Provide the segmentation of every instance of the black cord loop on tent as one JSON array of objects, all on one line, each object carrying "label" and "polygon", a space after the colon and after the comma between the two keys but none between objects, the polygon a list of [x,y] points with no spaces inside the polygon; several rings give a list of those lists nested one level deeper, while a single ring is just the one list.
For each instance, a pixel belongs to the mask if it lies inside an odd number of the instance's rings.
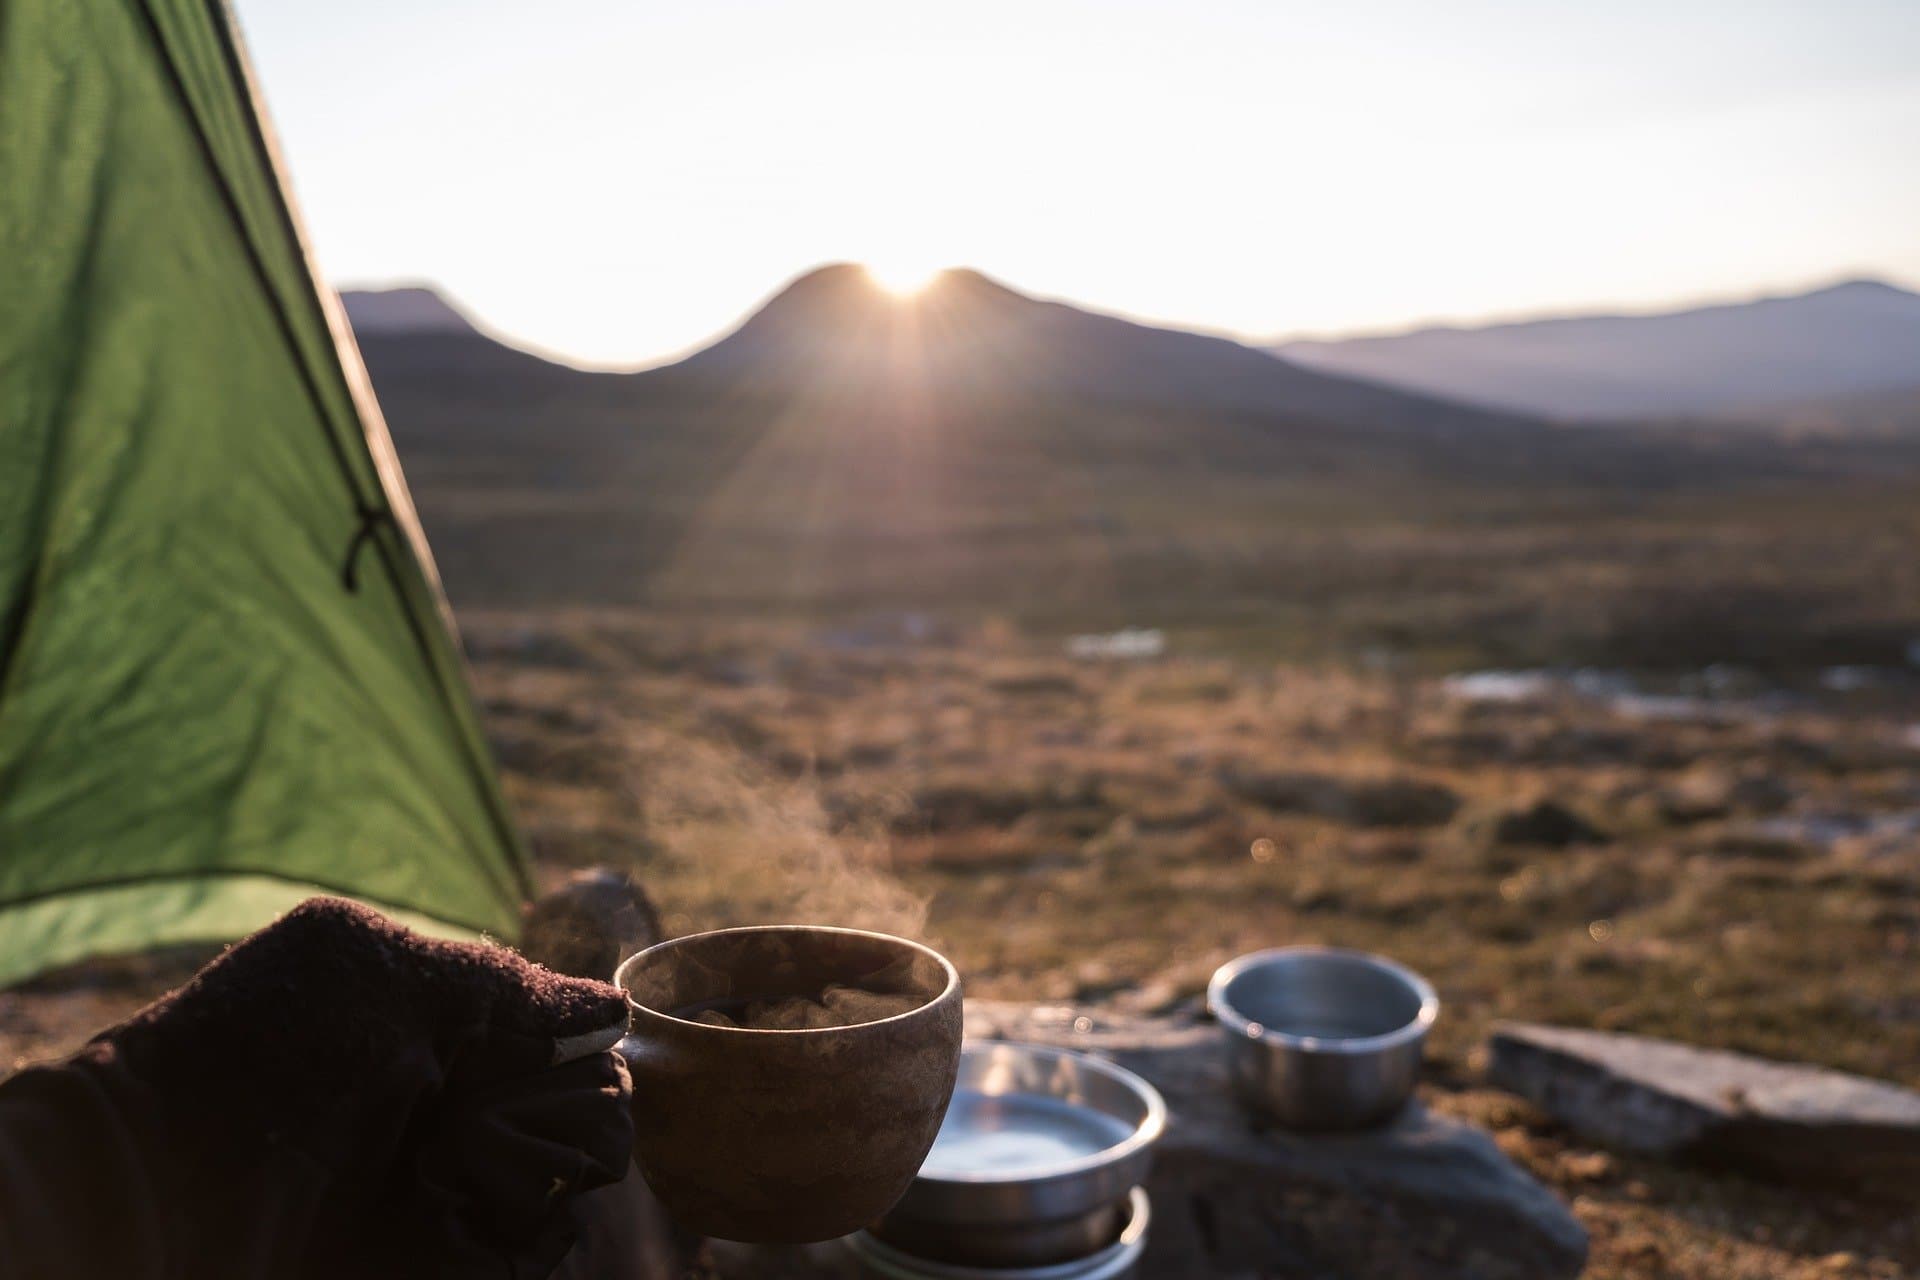
[{"label": "black cord loop on tent", "polygon": [[357,564],[361,547],[374,539],[381,523],[397,528],[391,510],[384,506],[373,506],[357,501],[357,523],[344,558],[341,577],[344,588],[350,593],[357,593]]}]

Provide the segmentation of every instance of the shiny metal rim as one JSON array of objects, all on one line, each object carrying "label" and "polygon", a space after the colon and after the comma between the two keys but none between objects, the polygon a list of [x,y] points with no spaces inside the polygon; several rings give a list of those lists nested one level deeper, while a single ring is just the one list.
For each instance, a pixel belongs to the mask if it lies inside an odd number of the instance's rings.
[{"label": "shiny metal rim", "polygon": [[[1437,994],[1424,978],[1404,966],[1376,954],[1349,949],[1301,946],[1268,949],[1239,956],[1218,968],[1209,983],[1207,997],[1208,1009],[1223,1026],[1250,1039],[1302,1051],[1330,1054],[1369,1054],[1411,1043],[1426,1034],[1438,1018],[1440,1003]],[[1243,973],[1279,958],[1318,956],[1350,961],[1385,973],[1409,988],[1420,1002],[1417,1014],[1412,1020],[1394,1030],[1374,1036],[1345,1038],[1299,1036],[1252,1021],[1231,1005],[1226,996],[1227,986]]]}]

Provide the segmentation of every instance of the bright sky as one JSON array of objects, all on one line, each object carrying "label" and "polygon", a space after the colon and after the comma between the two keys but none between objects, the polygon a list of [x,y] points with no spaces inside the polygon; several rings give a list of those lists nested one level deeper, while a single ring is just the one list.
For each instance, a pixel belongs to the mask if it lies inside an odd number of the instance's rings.
[{"label": "bright sky", "polygon": [[432,279],[498,331],[581,360],[651,362],[703,343],[800,270],[828,260],[867,260],[899,273],[972,265],[1022,289],[1160,321],[1258,336],[1747,294],[1867,273],[1920,282],[1920,4],[1912,0],[1598,0],[1585,4],[1508,0],[959,0],[676,0],[239,0],[238,7],[324,268],[339,283]]}]

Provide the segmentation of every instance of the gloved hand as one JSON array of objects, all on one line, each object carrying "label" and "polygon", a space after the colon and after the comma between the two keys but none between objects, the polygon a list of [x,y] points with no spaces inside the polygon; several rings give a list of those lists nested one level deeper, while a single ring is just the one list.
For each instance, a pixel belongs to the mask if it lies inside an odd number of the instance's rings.
[{"label": "gloved hand", "polygon": [[98,1046],[159,1099],[160,1121],[188,1194],[212,1215],[191,1227],[181,1249],[231,1266],[186,1266],[182,1274],[545,1277],[571,1245],[573,1197],[624,1176],[632,1145],[625,1065],[609,1050],[626,1028],[626,1000],[611,985],[552,974],[500,948],[425,939],[354,903],[316,898],[236,946],[179,990],[101,1037]]}]

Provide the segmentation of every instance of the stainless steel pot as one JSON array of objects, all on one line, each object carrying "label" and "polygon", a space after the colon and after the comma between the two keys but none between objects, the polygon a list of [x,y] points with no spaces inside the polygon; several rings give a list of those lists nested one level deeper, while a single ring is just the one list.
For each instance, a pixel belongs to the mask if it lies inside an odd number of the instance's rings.
[{"label": "stainless steel pot", "polygon": [[1146,1245],[1150,1219],[1149,1201],[1145,1190],[1136,1186],[1118,1208],[1117,1234],[1086,1254],[1064,1262],[1040,1265],[980,1267],[933,1260],[889,1243],[863,1231],[848,1237],[845,1244],[867,1275],[885,1280],[1127,1280],[1135,1275]]},{"label": "stainless steel pot", "polygon": [[1229,1071],[1237,1097],[1251,1110],[1286,1127],[1304,1130],[1352,1129],[1382,1122],[1398,1112],[1413,1094],[1425,1038],[1440,1012],[1438,996],[1418,974],[1381,957],[1362,952],[1295,946],[1243,955],[1218,969],[1207,992],[1209,1006],[1222,1028]]},{"label": "stainless steel pot", "polygon": [[1087,1054],[1025,1044],[972,1042],[963,1046],[955,1092],[935,1145],[903,1198],[870,1229],[878,1240],[913,1254],[954,1264],[989,1267],[1037,1266],[1080,1259],[1111,1243],[1120,1230],[1131,1191],[1146,1180],[1153,1145],[1166,1125],[1166,1107],[1156,1089],[1132,1073]]}]

